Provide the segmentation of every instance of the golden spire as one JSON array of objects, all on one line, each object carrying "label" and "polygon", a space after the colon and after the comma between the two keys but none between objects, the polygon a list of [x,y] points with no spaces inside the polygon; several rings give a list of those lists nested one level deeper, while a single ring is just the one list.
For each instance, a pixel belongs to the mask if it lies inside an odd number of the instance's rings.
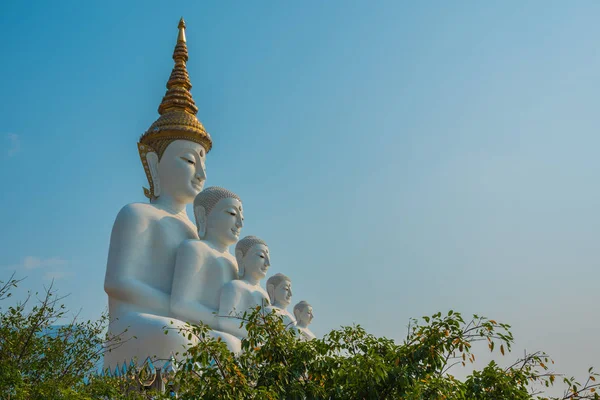
[{"label": "golden spire", "polygon": [[189,91],[192,87],[186,67],[186,63],[188,59],[188,54],[185,36],[185,21],[181,18],[178,26],[179,32],[176,46],[174,50],[173,57],[175,64],[167,84],[167,91],[158,109],[159,114],[162,115],[172,109],[182,109],[187,112],[195,115],[198,110],[192,97]]},{"label": "golden spire", "polygon": [[167,90],[158,109],[160,116],[141,137],[138,146],[142,162],[150,185],[150,189],[144,189],[146,196],[154,199],[154,187],[146,158],[146,153],[155,152],[161,158],[164,151],[173,140],[189,140],[201,144],[208,152],[212,147],[212,141],[210,136],[196,116],[198,110],[190,92],[192,86],[186,66],[188,59],[185,31],[185,21],[181,18],[178,25],[179,30],[177,40],[173,54],[174,66],[166,86]]}]

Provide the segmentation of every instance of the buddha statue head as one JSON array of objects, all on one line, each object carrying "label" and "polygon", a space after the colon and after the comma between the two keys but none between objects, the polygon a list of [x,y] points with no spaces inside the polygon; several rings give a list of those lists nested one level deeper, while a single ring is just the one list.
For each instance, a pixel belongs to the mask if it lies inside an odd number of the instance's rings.
[{"label": "buddha statue head", "polygon": [[190,93],[192,87],[186,67],[188,56],[185,34],[185,22],[181,19],[178,26],[179,32],[173,56],[175,64],[167,84],[167,91],[158,109],[160,116],[141,137],[138,144],[139,153],[150,187],[143,190],[145,194],[152,202],[162,195],[171,197],[181,204],[189,204],[202,189],[206,177],[205,168],[205,156],[212,146],[212,139],[196,116],[198,109]]},{"label": "buddha statue head", "polygon": [[291,302],[292,296],[292,286],[290,278],[283,274],[277,273],[269,278],[266,285],[268,296],[269,294],[270,301],[273,306],[283,309],[287,308]]},{"label": "buddha statue head", "polygon": [[303,327],[307,327],[311,322],[313,318],[313,309],[310,304],[303,300],[296,304],[293,309],[294,316],[297,322],[297,326]]},{"label": "buddha statue head", "polygon": [[[146,194],[153,202],[162,195],[171,197],[181,204],[189,204],[203,188],[206,177],[205,166],[205,150],[200,144],[186,140],[176,140],[169,143],[161,155],[154,151],[150,151],[145,154],[145,160],[148,167],[148,177],[151,189],[145,189]],[[141,144],[140,150],[147,148]]]},{"label": "buddha statue head", "polygon": [[243,212],[241,199],[234,193],[226,189],[219,187],[208,187],[198,194],[194,200],[194,212],[199,238],[213,243],[223,247],[228,247],[238,240],[243,224]]},{"label": "buddha statue head", "polygon": [[248,281],[258,282],[266,276],[270,263],[270,258],[269,249],[266,243],[260,238],[253,236],[247,236],[242,239],[236,244],[235,253],[239,271],[239,278]]}]

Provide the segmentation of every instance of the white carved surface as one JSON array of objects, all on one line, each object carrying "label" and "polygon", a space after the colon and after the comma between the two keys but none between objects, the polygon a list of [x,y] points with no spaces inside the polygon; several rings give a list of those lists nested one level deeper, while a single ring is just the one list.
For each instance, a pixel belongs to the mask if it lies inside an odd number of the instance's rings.
[{"label": "white carved surface", "polygon": [[[176,140],[167,147],[161,159],[150,154],[147,158],[157,196],[150,204],[136,203],[126,205],[119,213],[112,229],[105,281],[105,290],[108,295],[110,323],[109,334],[121,336],[122,343],[118,348],[105,355],[105,366],[109,367],[135,358],[139,362],[149,356],[157,360],[158,367],[174,353],[182,354],[189,341],[176,331],[187,324],[203,322],[211,328],[211,336],[222,339],[232,351],[239,353],[241,349],[240,341],[246,334],[238,319],[231,318],[258,305],[273,309],[282,316],[286,325],[295,329],[296,319],[287,310],[292,298],[291,279],[282,274],[276,274],[267,280],[266,291],[261,285],[271,264],[269,249],[265,242],[253,236],[242,239],[236,247],[235,257],[228,249],[238,241],[243,226],[244,214],[241,200],[235,193],[223,188],[213,187],[202,190],[206,176],[204,162],[204,150],[200,144],[184,140]],[[303,324],[297,328],[303,339],[315,338],[306,325],[310,324],[301,312]],[[185,206],[194,201],[195,227],[187,216]],[[170,329],[169,335],[164,334],[165,329]]]}]

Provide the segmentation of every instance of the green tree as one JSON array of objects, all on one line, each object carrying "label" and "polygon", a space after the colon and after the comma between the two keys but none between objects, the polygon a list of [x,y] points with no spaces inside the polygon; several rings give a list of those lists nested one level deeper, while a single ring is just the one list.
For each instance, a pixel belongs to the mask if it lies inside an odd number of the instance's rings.
[{"label": "green tree", "polygon": [[[451,375],[454,369],[475,361],[475,348],[482,347],[503,357],[510,352],[513,341],[510,326],[476,315],[468,319],[453,311],[410,321],[407,337],[400,343],[371,335],[358,325],[333,330],[322,338],[306,342],[298,340],[295,333],[285,327],[279,317],[260,308],[237,317],[247,328],[248,338],[242,341],[243,354],[236,356],[228,351],[224,343],[212,339],[205,325],[192,325],[183,330],[192,344],[183,356],[171,385],[180,399],[387,399],[422,400],[454,399],[461,400],[549,399],[556,400],[598,399],[596,379],[598,375],[590,367],[585,382],[559,375],[549,369],[553,362],[545,353],[527,354],[508,367],[502,369],[495,360],[461,380]],[[118,377],[97,376],[94,372],[102,352],[119,347],[118,339],[107,343],[104,334],[107,318],[104,314],[98,321],[80,321],[75,316],[69,324],[52,329],[68,313],[50,285],[39,298],[31,293],[25,300],[11,304],[11,290],[20,283],[12,277],[5,283],[0,281],[0,400],[27,399],[144,399],[171,398],[168,393],[143,392],[134,376]],[[545,396],[544,389],[562,383],[565,388],[564,396],[556,399]],[[167,328],[165,334],[178,334]]]},{"label": "green tree", "polygon": [[39,293],[29,293],[25,299],[12,305],[6,305],[12,296],[12,289],[16,288],[21,281],[14,279],[14,274],[5,282],[0,280],[0,399],[76,399],[123,398],[122,382],[95,376],[97,365],[103,352],[118,346],[118,338],[111,342],[105,342],[103,333],[107,322],[106,314],[96,321],[81,321],[76,315],[66,324],[57,326],[69,313],[61,302],[65,298],[57,296],[51,284],[39,297]]},{"label": "green tree", "polygon": [[[258,308],[251,312],[238,317],[248,330],[248,338],[242,342],[243,354],[236,358],[227,350],[225,344],[210,338],[207,327],[202,325],[188,327],[184,332],[197,343],[188,350],[176,380],[180,399],[206,398],[211,399],[391,399],[421,400],[454,399],[461,400],[550,399],[535,387],[553,387],[557,375],[549,371],[548,366],[552,361],[543,353],[528,354],[507,368],[500,368],[494,360],[480,371],[475,370],[464,380],[458,380],[450,373],[452,369],[475,361],[474,346],[481,341],[491,352],[497,351],[503,356],[510,351],[513,341],[509,326],[477,315],[465,321],[461,314],[451,311],[443,317],[441,313],[411,321],[406,339],[401,343],[371,335],[358,325],[332,331],[323,338],[305,342],[297,340],[295,334],[284,326],[278,317]],[[598,375],[590,368],[587,381],[582,385],[572,378],[562,378],[566,388],[563,399],[597,399],[595,379]]]}]

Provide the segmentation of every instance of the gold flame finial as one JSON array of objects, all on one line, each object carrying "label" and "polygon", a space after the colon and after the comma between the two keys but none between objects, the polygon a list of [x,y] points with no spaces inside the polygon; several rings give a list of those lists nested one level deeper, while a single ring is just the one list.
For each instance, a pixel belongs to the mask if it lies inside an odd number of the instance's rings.
[{"label": "gold flame finial", "polygon": [[141,137],[138,146],[142,162],[150,185],[150,189],[143,188],[146,196],[154,199],[154,186],[146,158],[147,153],[154,152],[161,158],[164,151],[173,140],[189,140],[201,144],[208,152],[212,147],[212,141],[210,136],[196,116],[198,109],[193,99],[190,91],[192,86],[186,66],[188,59],[185,31],[185,20],[181,18],[178,25],[179,32],[173,54],[174,66],[166,85],[167,90],[158,109],[160,116]]},{"label": "gold flame finial", "polygon": [[179,30],[177,42],[172,56],[175,64],[170,77],[167,83],[167,91],[158,109],[158,113],[162,115],[172,109],[180,109],[196,116],[198,110],[192,97],[190,91],[192,86],[189,77],[186,66],[188,59],[188,52],[185,37],[185,23],[182,17],[178,25]]},{"label": "gold flame finial", "polygon": [[181,42],[186,42],[185,31],[186,26],[183,17],[181,17],[178,26],[179,31],[178,38],[178,42],[183,41]]}]

